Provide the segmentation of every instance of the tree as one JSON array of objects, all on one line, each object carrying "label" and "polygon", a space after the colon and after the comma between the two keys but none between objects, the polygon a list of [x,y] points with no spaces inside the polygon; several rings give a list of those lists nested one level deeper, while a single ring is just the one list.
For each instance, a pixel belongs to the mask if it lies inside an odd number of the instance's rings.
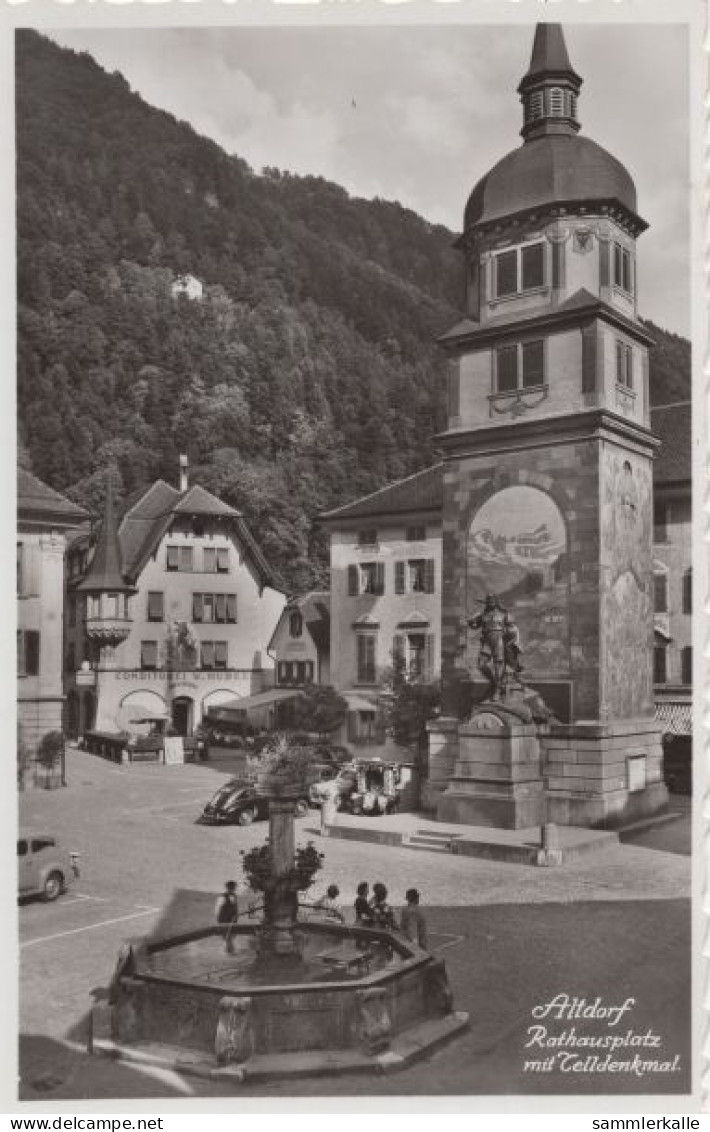
[{"label": "tree", "polygon": [[383,698],[383,708],[387,730],[397,744],[412,749],[420,756],[425,749],[427,740],[426,724],[438,715],[441,707],[441,686],[439,681],[435,682],[412,681],[407,678],[403,660],[395,656],[388,683],[390,688],[389,694]]},{"label": "tree", "polygon": [[309,684],[294,702],[294,724],[296,729],[316,733],[323,742],[327,736],[343,724],[348,710],[347,702],[332,686]]},{"label": "tree", "polygon": [[38,747],[37,760],[45,769],[45,788],[50,789],[53,773],[59,764],[63,763],[64,753],[64,737],[61,731],[53,730],[43,736]]}]

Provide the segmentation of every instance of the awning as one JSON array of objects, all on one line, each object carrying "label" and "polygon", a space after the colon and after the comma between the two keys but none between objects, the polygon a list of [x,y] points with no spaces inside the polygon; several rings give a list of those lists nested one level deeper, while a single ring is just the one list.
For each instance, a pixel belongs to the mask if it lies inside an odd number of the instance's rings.
[{"label": "awning", "polygon": [[302,693],[302,689],[270,689],[270,690],[248,696],[232,699],[212,708],[208,708],[207,714],[213,719],[220,719],[229,720],[237,713],[242,713],[270,705],[282,701],[299,697]]},{"label": "awning", "polygon": [[353,711],[362,711],[373,712],[377,710],[376,704],[363,698],[363,697],[356,694],[351,694],[345,693],[343,698],[345,699],[348,705],[348,710]]},{"label": "awning", "polygon": [[669,701],[655,703],[655,716],[657,721],[661,723],[666,734],[683,735],[692,735],[692,706],[690,702]]}]

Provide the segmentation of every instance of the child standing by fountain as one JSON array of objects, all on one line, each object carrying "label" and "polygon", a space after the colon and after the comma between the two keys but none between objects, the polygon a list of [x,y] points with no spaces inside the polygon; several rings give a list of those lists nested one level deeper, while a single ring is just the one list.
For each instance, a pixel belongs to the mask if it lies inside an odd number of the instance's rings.
[{"label": "child standing by fountain", "polygon": [[231,933],[231,926],[237,922],[239,914],[237,891],[237,885],[235,881],[228,881],[222,894],[218,899],[215,910],[217,922],[221,925],[225,925],[227,929],[225,934],[226,940],[226,951],[230,954],[234,954],[234,946]]},{"label": "child standing by fountain", "polygon": [[401,929],[404,935],[421,948],[427,949],[427,930],[425,917],[419,907],[420,895],[417,889],[411,888],[405,893],[407,904],[401,915]]}]

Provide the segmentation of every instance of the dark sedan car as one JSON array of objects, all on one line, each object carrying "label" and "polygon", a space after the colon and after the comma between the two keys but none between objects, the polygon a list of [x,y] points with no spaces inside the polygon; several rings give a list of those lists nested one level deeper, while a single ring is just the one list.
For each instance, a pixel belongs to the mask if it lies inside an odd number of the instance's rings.
[{"label": "dark sedan car", "polygon": [[[244,826],[250,824],[254,819],[268,817],[268,799],[254,783],[240,779],[230,779],[220,788],[205,807],[199,821],[204,824],[238,824]],[[309,809],[307,792],[303,797],[298,799],[295,805],[296,816],[303,816]]]}]

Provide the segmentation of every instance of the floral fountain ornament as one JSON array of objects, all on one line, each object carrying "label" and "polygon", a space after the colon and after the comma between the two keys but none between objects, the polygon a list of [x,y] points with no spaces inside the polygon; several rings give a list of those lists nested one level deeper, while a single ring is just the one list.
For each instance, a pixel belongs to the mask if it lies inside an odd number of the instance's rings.
[{"label": "floral fountain ornament", "polygon": [[258,939],[258,953],[264,960],[274,956],[293,957],[299,955],[299,939],[297,925],[299,893],[310,887],[317,872],[322,866],[323,856],[310,841],[305,847],[295,847],[294,810],[298,798],[302,795],[308,769],[312,762],[312,752],[309,748],[296,744],[285,735],[276,735],[263,751],[257,781],[269,800],[269,837],[265,844],[243,853],[243,869],[250,888],[263,895],[263,920]]}]

